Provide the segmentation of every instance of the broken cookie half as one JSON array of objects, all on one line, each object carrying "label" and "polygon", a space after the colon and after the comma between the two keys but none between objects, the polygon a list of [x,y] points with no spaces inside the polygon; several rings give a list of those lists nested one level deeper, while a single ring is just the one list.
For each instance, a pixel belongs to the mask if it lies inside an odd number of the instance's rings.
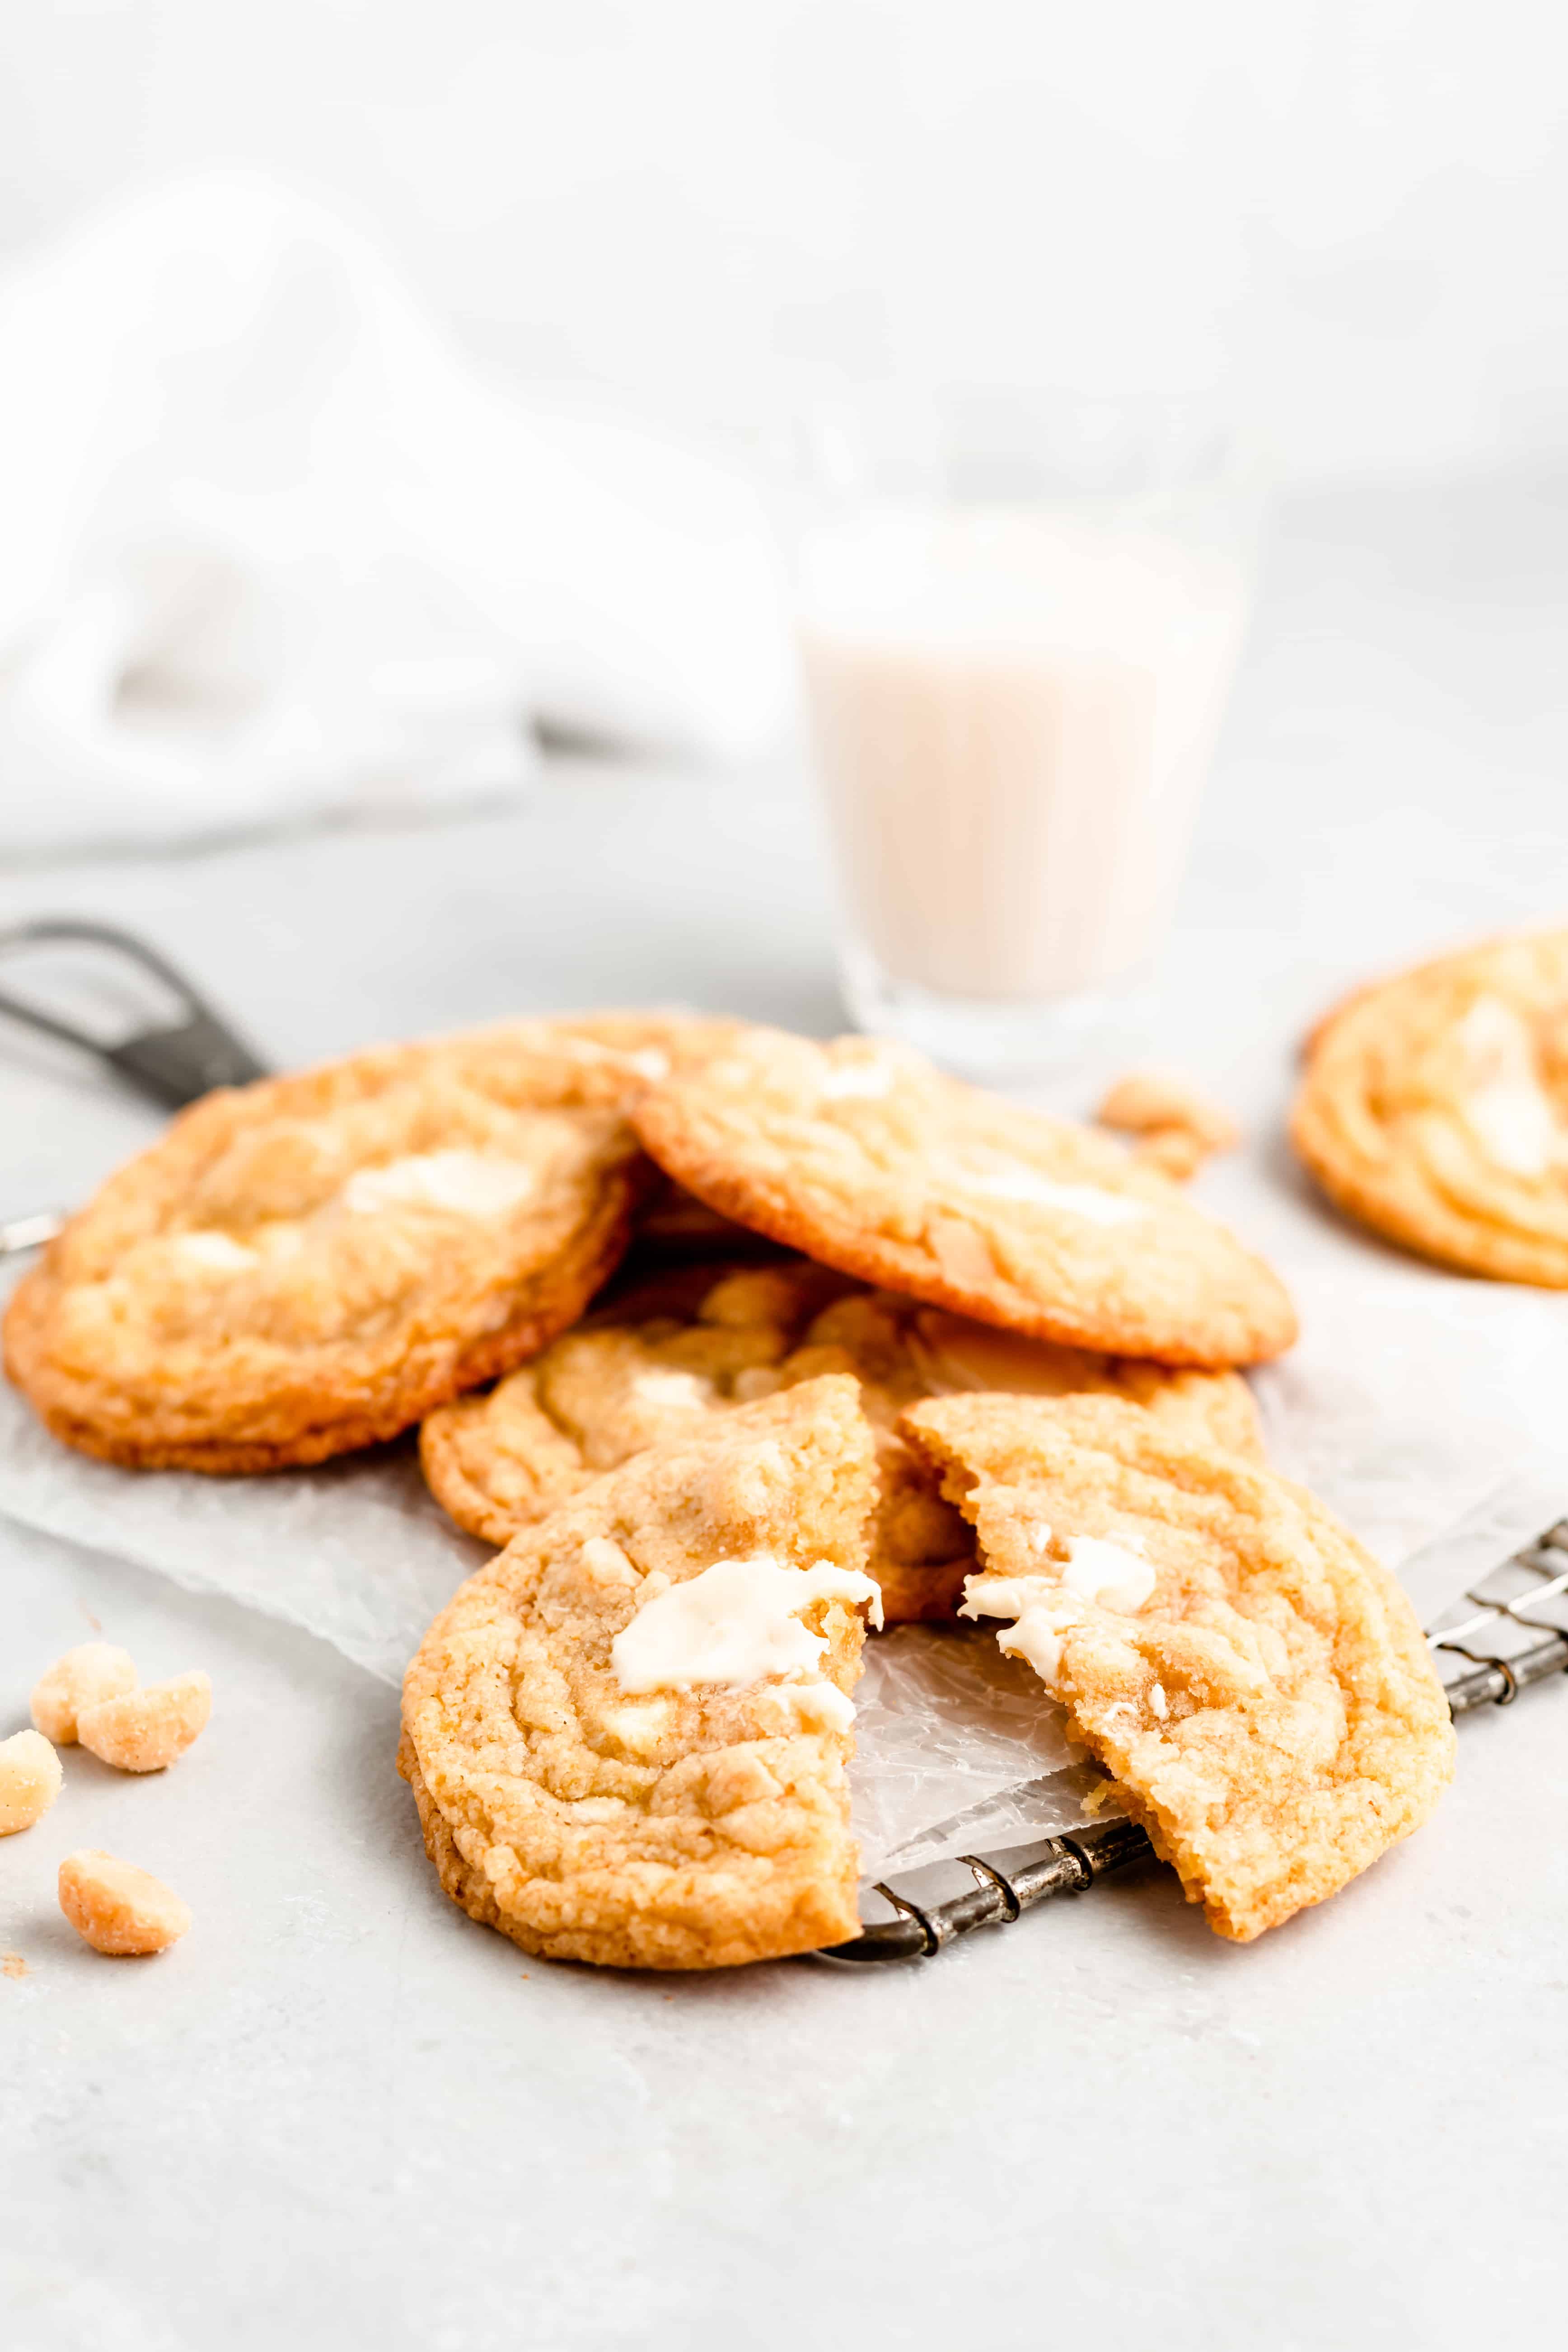
[{"label": "broken cookie half", "polygon": [[1119,1785],[1118,1794],[1219,1934],[1246,1941],[1333,1893],[1427,1817],[1452,1775],[1455,1739],[1445,1697],[1408,1601],[1398,1584],[1309,1494],[1251,1462],[1170,1434],[1148,1413],[1110,1400],[973,1395],[925,1402],[904,1416],[904,1432],[942,1467],[945,1491],[974,1524],[985,1572],[968,1580],[964,1614],[1014,1621],[997,1638],[1005,1651],[1026,1658],[1069,1712],[1076,1733]]},{"label": "broken cookie half", "polygon": [[427,1849],[451,1899],[532,1953],[613,1965],[692,1969],[795,1954],[855,1937],[858,1855],[848,1825],[847,1764],[863,1630],[860,1610],[879,1613],[878,1588],[866,1573],[866,1532],[876,1495],[874,1444],[853,1378],[835,1374],[710,1419],[595,1481],[468,1580],[432,1626],[405,1675],[399,1765],[416,1799]]}]

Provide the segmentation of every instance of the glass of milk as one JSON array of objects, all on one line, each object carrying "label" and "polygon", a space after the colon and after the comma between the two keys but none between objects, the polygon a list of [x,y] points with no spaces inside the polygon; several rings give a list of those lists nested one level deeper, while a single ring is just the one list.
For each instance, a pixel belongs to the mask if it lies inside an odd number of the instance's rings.
[{"label": "glass of milk", "polygon": [[908,1039],[952,1067],[984,1077],[1023,1076],[1073,1059],[1150,976],[1167,928],[1247,616],[1258,478],[1207,415],[1183,404],[1068,402],[955,394],[919,404],[889,399],[819,406],[810,421],[811,486],[797,540],[797,625],[808,715],[839,870],[844,994],[859,1027]]}]

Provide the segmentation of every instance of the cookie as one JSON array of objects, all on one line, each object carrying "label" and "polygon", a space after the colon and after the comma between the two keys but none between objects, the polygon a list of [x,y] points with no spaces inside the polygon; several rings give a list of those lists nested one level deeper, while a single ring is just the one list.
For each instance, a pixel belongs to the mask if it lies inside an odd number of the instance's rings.
[{"label": "cookie", "polygon": [[922,1403],[905,1416],[905,1432],[942,1467],[946,1489],[974,1524],[986,1572],[969,1581],[964,1614],[1015,1620],[998,1638],[1005,1652],[1026,1657],[1068,1710],[1076,1734],[1119,1784],[1118,1795],[1218,1933],[1244,1942],[1335,1892],[1428,1816],[1453,1773],[1454,1738],[1447,1705],[1408,1601],[1398,1584],[1310,1495],[1259,1466],[1174,1436],[1153,1416],[1098,1397],[1054,1402],[979,1395]]},{"label": "cookie", "polygon": [[1293,1146],[1325,1192],[1348,1214],[1410,1250],[1461,1270],[1506,1280],[1568,1288],[1568,931],[1488,942],[1359,991],[1320,1024],[1311,1039],[1289,1129]]},{"label": "cookie", "polygon": [[427,1851],[452,1901],[534,1954],[626,1967],[698,1969],[789,1955],[855,1937],[858,1854],[848,1826],[847,1763],[862,1636],[859,1608],[874,1606],[864,1535],[874,1496],[873,1448],[853,1380],[828,1376],[701,1423],[586,1487],[464,1584],[427,1633],[405,1676],[399,1768],[415,1791]]},{"label": "cookie", "polygon": [[767,1030],[749,1030],[697,1067],[648,1088],[632,1112],[647,1149],[665,1171],[719,1211],[850,1274],[984,1321],[1088,1349],[1207,1368],[1243,1364],[1276,1355],[1295,1337],[1295,1316],[1279,1278],[1167,1181],[1103,1135],[1005,1102],[944,1076],[908,1049],[850,1038],[825,1046]]},{"label": "cookie", "polygon": [[5,1323],[5,1369],[59,1438],[124,1465],[242,1473],[315,1461],[394,1435],[460,1391],[507,1371],[572,1322],[619,1259],[650,1172],[623,1113],[630,1094],[707,1045],[706,1024],[610,1014],[576,1021],[521,1023],[427,1044],[378,1048],[310,1072],[211,1095],[179,1118],[161,1142],[114,1175],[16,1287]]},{"label": "cookie", "polygon": [[797,1258],[775,1267],[711,1272],[647,1288],[563,1336],[487,1395],[461,1399],[428,1418],[420,1433],[421,1464],[436,1498],[468,1531],[500,1545],[599,1474],[721,1411],[828,1371],[853,1372],[876,1435],[880,1496],[871,1534],[870,1572],[879,1584],[887,1623],[952,1618],[975,1563],[972,1534],[961,1515],[941,1498],[935,1474],[897,1433],[898,1414],[921,1397],[986,1387],[1049,1394],[1100,1389],[1149,1406],[1172,1426],[1260,1459],[1261,1443],[1252,1396],[1238,1374],[1183,1371],[1097,1356],[1006,1333],[892,1293],[872,1291]]}]

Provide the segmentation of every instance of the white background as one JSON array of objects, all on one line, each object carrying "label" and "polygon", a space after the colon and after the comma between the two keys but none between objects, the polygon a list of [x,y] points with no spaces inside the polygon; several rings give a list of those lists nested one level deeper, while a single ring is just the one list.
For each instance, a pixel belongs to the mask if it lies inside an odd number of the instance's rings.
[{"label": "white background", "polygon": [[0,90],[0,251],[14,252],[72,222],[126,182],[237,159],[280,172],[343,205],[384,239],[473,348],[517,380],[596,384],[616,402],[692,426],[748,427],[776,394],[780,366],[808,361],[1118,390],[1230,382],[1301,479],[1495,464],[1568,450],[1568,159],[1563,16],[1544,0],[1139,0],[1093,8],[1044,0],[56,0],[8,12]]}]

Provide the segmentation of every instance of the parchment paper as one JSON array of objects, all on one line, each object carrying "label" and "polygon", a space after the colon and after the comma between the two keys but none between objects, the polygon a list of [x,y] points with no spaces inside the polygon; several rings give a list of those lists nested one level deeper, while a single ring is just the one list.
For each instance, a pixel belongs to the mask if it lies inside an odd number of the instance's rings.
[{"label": "parchment paper", "polygon": [[[1436,1615],[1468,1578],[1568,1508],[1568,1298],[1452,1277],[1393,1260],[1345,1270],[1317,1264],[1296,1283],[1305,1310],[1303,1339],[1285,1362],[1255,1376],[1273,1459],[1312,1487],[1390,1566],[1401,1565],[1424,1620]],[[16,1391],[0,1386],[0,1513],[154,1570],[191,1591],[220,1592],[320,1635],[367,1671],[395,1684],[432,1614],[488,1552],[448,1523],[426,1494],[411,1443],[311,1471],[244,1480],[123,1472],[72,1454],[48,1436]],[[1079,1822],[1097,1775],[1071,1755],[1058,1709],[1025,1665],[1001,1658],[990,1629],[902,1628],[868,1642],[852,1770],[856,1824],[868,1876],[968,1851],[998,1852]]]}]

